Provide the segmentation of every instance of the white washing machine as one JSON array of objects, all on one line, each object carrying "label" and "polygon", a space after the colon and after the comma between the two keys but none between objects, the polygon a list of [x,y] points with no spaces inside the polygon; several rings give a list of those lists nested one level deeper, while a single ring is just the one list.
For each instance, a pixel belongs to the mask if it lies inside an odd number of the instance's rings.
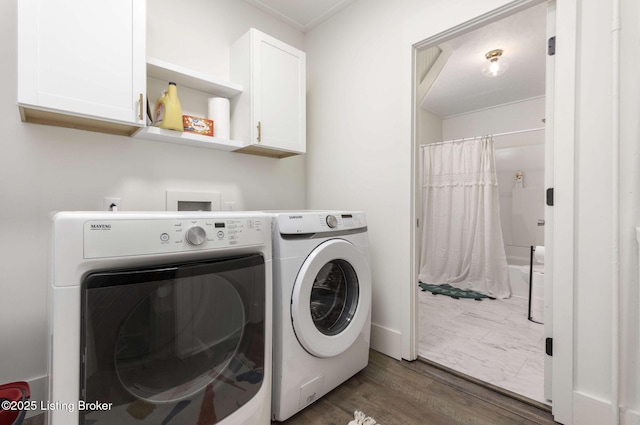
[{"label": "white washing machine", "polygon": [[52,262],[50,293],[49,374],[48,423],[55,425],[201,424],[252,425],[270,423],[271,386],[272,299],[271,216],[258,213],[77,213],[57,213],[53,219]]},{"label": "white washing machine", "polygon": [[368,364],[370,339],[371,281],[366,220],[363,212],[331,212],[305,211],[275,213],[273,222],[274,318],[274,365],[272,407],[273,420],[283,421],[315,401],[354,375]]}]

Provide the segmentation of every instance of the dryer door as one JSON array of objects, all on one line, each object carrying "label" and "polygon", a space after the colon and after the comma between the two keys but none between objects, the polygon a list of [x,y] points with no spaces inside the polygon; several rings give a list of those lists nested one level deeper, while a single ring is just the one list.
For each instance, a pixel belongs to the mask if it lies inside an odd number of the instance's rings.
[{"label": "dryer door", "polygon": [[81,410],[78,424],[103,423],[125,425],[176,423],[184,425],[228,423],[227,418],[256,396],[265,381],[265,339],[268,335],[265,325],[266,280],[264,258],[257,254],[239,257],[215,259],[197,262],[91,273],[84,280],[82,287],[81,351],[81,399],[88,402],[112,403],[109,411]]},{"label": "dryer door", "polygon": [[371,303],[371,278],[369,265],[366,259],[354,245],[344,240],[335,239],[322,243],[307,257],[300,270],[295,282],[292,296],[291,311],[293,325],[297,338],[306,351],[317,357],[332,357],[340,354],[349,348],[356,340],[368,322]]}]

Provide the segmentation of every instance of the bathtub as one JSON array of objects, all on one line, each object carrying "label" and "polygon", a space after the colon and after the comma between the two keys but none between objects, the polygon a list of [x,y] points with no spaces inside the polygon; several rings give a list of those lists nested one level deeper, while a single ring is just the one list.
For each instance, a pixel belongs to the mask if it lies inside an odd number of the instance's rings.
[{"label": "bathtub", "polygon": [[508,275],[512,297],[515,297],[528,299],[529,295],[529,282],[522,273],[522,267],[529,267],[529,259],[521,257],[507,257],[508,267]]},{"label": "bathtub", "polygon": [[[508,263],[508,274],[512,297],[529,299],[529,288],[530,284],[528,276],[530,267],[529,258],[525,259],[521,257],[513,257],[507,257]],[[544,265],[540,264],[534,264],[533,289],[532,287],[530,318],[537,323],[543,323],[544,313],[544,273]],[[523,268],[528,272],[523,275]]]}]

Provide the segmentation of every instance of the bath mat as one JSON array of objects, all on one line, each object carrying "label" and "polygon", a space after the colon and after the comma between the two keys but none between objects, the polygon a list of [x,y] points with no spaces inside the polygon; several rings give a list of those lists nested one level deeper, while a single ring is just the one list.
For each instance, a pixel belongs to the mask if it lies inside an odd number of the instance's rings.
[{"label": "bath mat", "polygon": [[469,290],[464,290],[450,286],[451,285],[445,284],[438,285],[432,284],[426,284],[419,281],[419,285],[422,291],[429,291],[436,295],[440,294],[448,296],[455,299],[464,298],[472,298],[478,301],[482,301],[482,298],[496,299],[475,291]]},{"label": "bath mat", "polygon": [[354,413],[354,420],[350,421],[347,425],[381,425],[372,418],[371,417],[367,417],[363,412],[356,410]]}]

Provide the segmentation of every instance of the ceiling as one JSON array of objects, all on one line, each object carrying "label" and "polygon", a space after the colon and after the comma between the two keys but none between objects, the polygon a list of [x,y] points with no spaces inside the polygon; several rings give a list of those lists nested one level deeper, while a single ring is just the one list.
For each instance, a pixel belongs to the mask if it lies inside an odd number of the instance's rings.
[{"label": "ceiling", "polygon": [[303,32],[308,31],[347,6],[355,0],[244,0],[248,3],[264,11]]},{"label": "ceiling", "polygon": [[[452,53],[427,95],[421,102],[421,107],[442,118],[545,95],[546,21],[546,4],[541,4],[446,42],[451,49]],[[501,76],[490,78],[483,75],[481,69],[486,61],[485,55],[488,51],[500,48],[505,52],[499,61],[509,61],[509,69]]]}]

